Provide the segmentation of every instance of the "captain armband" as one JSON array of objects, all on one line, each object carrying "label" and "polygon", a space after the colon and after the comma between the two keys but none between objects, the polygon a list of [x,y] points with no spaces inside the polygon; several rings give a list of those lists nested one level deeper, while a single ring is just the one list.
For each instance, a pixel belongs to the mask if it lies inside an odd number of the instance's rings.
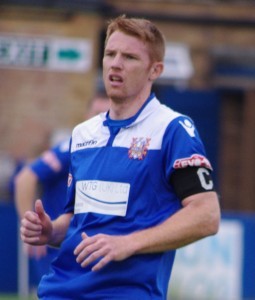
[{"label": "captain armband", "polygon": [[214,185],[210,170],[206,168],[202,167],[185,167],[187,168],[179,169],[175,170],[171,176],[170,181],[177,196],[182,200],[187,197],[198,193],[210,191],[214,191]]}]

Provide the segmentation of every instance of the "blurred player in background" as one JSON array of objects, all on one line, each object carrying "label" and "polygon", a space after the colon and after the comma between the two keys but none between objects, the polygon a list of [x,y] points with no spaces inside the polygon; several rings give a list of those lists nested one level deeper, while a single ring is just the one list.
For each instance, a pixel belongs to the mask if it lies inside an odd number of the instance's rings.
[{"label": "blurred player in background", "polygon": [[[69,148],[71,132],[67,130],[61,130],[54,132],[51,138],[52,148],[44,152],[36,159],[25,165],[15,178],[14,183],[15,202],[17,211],[20,218],[24,215],[25,211],[33,209],[35,200],[39,197],[42,199],[44,206],[51,218],[55,219],[63,213],[66,199],[67,182],[70,159]],[[33,280],[36,285],[43,275],[48,273],[50,262],[57,256],[58,249],[44,245],[38,246],[24,245],[25,250],[31,259],[31,262],[35,277]],[[89,105],[86,115],[86,119],[90,118],[95,115],[108,110],[109,106],[109,101],[104,92],[96,94]]]},{"label": "blurred player in background", "polygon": [[[67,178],[70,159],[69,151],[70,135],[59,143],[52,145],[52,148],[44,152],[37,158],[30,163],[26,164],[19,173],[15,176],[15,203],[19,217],[21,218],[25,211],[32,208],[35,200],[39,197],[41,198],[50,215],[54,218],[59,216],[63,211],[65,203],[65,197],[62,196],[66,194]],[[44,246],[46,245],[38,246],[24,245],[24,249],[30,258],[30,261],[33,275],[31,279],[33,285],[38,283],[42,275],[48,272],[50,263],[56,255],[58,250],[55,248]]]},{"label": "blurred player in background", "polygon": [[161,104],[151,90],[153,83],[163,72],[165,44],[162,34],[154,24],[148,20],[128,18],[121,16],[111,21],[107,29],[103,61],[103,78],[110,104],[108,113],[97,116],[76,126],[72,134],[70,172],[65,213],[55,220],[51,220],[39,199],[35,202],[35,211],[27,211],[22,219],[20,232],[22,241],[30,244],[60,246],[58,257],[51,265],[51,272],[42,278],[38,288],[38,297],[42,300],[80,299],[123,300],[135,299],[152,300],[165,300],[176,249],[218,232],[220,217],[219,203],[211,175],[212,168],[206,156],[203,144],[191,119]]}]

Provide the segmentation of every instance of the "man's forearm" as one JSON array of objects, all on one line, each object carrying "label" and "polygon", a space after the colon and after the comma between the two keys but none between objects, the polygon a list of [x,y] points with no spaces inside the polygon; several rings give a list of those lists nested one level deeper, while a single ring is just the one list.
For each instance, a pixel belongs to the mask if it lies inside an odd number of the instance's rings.
[{"label": "man's forearm", "polygon": [[176,249],[187,245],[207,236],[217,233],[220,219],[220,211],[217,197],[214,192],[208,192],[200,195],[196,195],[194,200],[193,198],[187,199],[186,205],[183,208],[160,225],[131,234],[128,238],[127,244],[129,244],[133,247],[132,252],[137,254],[142,253],[153,253]]},{"label": "man's forearm", "polygon": [[59,247],[64,239],[70,223],[71,219],[73,215],[72,213],[66,213],[68,214],[64,214],[58,217],[56,220],[52,221],[52,232],[51,237],[48,243],[50,246],[55,247]]}]

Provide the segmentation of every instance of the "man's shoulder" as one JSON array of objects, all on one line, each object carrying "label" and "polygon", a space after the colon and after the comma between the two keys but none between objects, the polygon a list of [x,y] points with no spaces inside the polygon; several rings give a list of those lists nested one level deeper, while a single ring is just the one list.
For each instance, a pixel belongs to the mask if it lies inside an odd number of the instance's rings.
[{"label": "man's shoulder", "polygon": [[169,123],[170,123],[175,120],[182,116],[184,116],[179,112],[174,110],[170,107],[163,104],[156,98],[151,103],[149,107],[148,108],[148,113],[149,117],[147,121],[151,123],[152,124],[165,127],[169,125]]}]

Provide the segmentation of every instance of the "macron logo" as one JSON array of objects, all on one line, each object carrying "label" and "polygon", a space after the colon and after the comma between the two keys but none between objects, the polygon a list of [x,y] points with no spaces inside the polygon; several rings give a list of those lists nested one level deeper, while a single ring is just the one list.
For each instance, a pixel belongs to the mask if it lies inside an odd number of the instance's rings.
[{"label": "macron logo", "polygon": [[191,137],[195,137],[195,128],[191,122],[187,119],[183,120],[185,121],[179,121],[179,122],[186,131]]},{"label": "macron logo", "polygon": [[93,146],[97,144],[97,141],[95,140],[89,140],[81,143],[77,143],[76,145],[76,149],[88,147]]}]

